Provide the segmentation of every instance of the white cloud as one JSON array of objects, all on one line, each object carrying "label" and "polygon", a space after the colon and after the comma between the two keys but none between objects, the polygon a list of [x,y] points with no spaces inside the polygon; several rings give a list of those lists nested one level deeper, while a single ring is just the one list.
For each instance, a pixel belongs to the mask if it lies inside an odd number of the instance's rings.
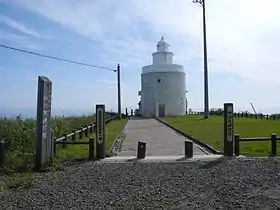
[{"label": "white cloud", "polygon": [[41,35],[35,31],[26,27],[25,25],[15,20],[10,18],[3,15],[0,15],[0,23],[2,23],[21,32],[27,35],[31,36],[35,38],[41,38]]},{"label": "white cloud", "polygon": [[[155,42],[160,37],[151,37],[152,42],[144,38],[150,35],[143,32],[139,22],[143,22],[159,34],[165,35],[171,44],[171,49],[179,55],[175,59],[185,65],[189,65],[189,61],[202,58],[202,27],[201,8],[190,0],[153,0],[115,1],[111,0],[95,1],[83,0],[85,1],[65,0],[58,1],[52,0],[44,0],[40,1],[30,0],[17,1],[30,9],[78,33],[91,39],[102,43],[107,57],[110,57],[110,62],[114,63],[122,61],[124,66],[138,66],[138,68],[150,61],[150,55],[155,49]],[[272,0],[268,3],[262,0],[229,0],[225,1],[213,0],[207,2],[207,34],[209,58],[213,59],[210,65],[210,71],[229,71],[250,79],[270,81],[280,79],[278,56],[280,47],[278,40],[280,33],[280,14],[277,9],[280,5],[280,1]]]}]

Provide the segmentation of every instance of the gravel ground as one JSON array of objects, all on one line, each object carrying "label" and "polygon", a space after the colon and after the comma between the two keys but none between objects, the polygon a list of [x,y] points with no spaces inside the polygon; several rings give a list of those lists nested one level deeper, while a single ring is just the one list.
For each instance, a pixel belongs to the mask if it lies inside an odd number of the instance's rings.
[{"label": "gravel ground", "polygon": [[76,209],[276,209],[280,207],[280,160],[254,159],[255,160],[242,159],[236,159],[230,160],[222,158],[215,161],[199,162],[155,163],[86,163],[65,168],[63,171],[52,172],[41,174],[31,187],[27,189],[10,190],[0,194],[0,209]]}]

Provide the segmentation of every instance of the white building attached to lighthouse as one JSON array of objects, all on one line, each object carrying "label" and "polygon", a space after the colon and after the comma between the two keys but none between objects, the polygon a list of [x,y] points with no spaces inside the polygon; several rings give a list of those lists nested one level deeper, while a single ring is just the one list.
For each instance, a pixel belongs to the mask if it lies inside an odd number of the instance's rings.
[{"label": "white building attached to lighthouse", "polygon": [[183,66],[177,64],[173,64],[173,53],[168,51],[169,45],[163,38],[157,43],[157,52],[152,54],[153,58],[153,65],[144,66],[142,69],[141,80],[141,91],[139,91],[139,95],[141,95],[141,100],[139,103],[139,110],[140,114],[144,117],[159,117],[176,116],[185,115],[186,111],[186,102],[185,93],[186,89],[185,78],[185,74]]}]

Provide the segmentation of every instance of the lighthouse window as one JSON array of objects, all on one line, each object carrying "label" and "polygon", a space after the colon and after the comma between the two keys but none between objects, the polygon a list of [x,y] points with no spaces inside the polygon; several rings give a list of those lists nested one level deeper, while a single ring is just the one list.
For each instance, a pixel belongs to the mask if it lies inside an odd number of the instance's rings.
[{"label": "lighthouse window", "polygon": [[158,79],[157,82],[160,83],[161,83],[161,79]]}]

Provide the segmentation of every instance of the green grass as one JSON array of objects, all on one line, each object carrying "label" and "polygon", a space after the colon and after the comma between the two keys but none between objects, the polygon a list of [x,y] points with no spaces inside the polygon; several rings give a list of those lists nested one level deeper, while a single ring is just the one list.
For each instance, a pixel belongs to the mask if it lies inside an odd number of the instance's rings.
[{"label": "green grass", "polygon": [[[35,173],[31,171],[34,160],[34,153],[26,153],[23,151],[10,151],[6,154],[5,159],[6,159],[5,172],[12,172],[6,175],[0,171],[0,192],[6,189],[19,188],[26,188],[31,186],[34,179]],[[56,170],[61,168],[63,162],[67,160],[75,160],[88,159],[89,153],[89,149],[88,145],[67,145],[67,148],[63,149],[58,144],[57,149],[57,153],[45,168],[47,170]],[[106,126],[106,154],[110,156],[110,148],[112,144],[116,138],[127,121],[127,119],[122,119],[120,120],[113,120],[109,122]],[[81,127],[81,124],[85,123],[82,119],[81,122],[76,124],[77,129]],[[78,134],[76,139],[79,141],[88,141],[87,138],[78,139]],[[95,132],[89,136],[95,138]],[[69,133],[73,130],[72,129],[68,129]],[[71,125],[68,121],[68,126]],[[72,125],[72,128],[76,127]],[[85,124],[90,124],[89,122]],[[92,120],[92,116],[90,119]],[[10,165],[6,164],[9,163]]]},{"label": "green grass", "polygon": [[[5,170],[12,172],[23,172],[30,171],[34,166],[35,149],[36,135],[36,120],[32,119],[17,119],[17,120],[1,118],[0,121],[0,140],[5,140],[7,147],[5,154]],[[52,127],[54,131],[54,137],[60,137],[71,132],[87,125],[91,124],[95,122],[95,117],[92,115],[88,116],[81,116],[59,117],[52,117]]]},{"label": "green grass", "polygon": [[[188,116],[178,117],[162,118],[162,120],[184,132],[193,137],[201,141],[210,145],[216,149],[223,151],[223,117],[215,116],[210,116],[210,119],[202,120],[203,117],[199,115],[186,115]],[[280,135],[280,120],[253,119],[247,118],[235,118],[234,120],[235,129],[234,133],[239,134],[241,138],[244,137],[270,137],[271,133],[275,133]],[[240,142],[240,154],[251,156],[269,156],[271,151],[270,141],[266,142]],[[280,155],[280,141],[278,141],[277,155]]]},{"label": "green grass", "polygon": [[[59,149],[58,154],[57,152],[56,158],[58,158],[63,161],[63,160],[84,159],[88,158],[89,154],[89,149],[88,145],[67,145],[67,149]],[[112,144],[117,137],[123,127],[126,123],[128,119],[123,119],[119,120],[113,120],[106,125],[106,132],[105,130],[106,135],[105,139],[106,143],[106,154],[111,156],[110,152],[110,148]],[[87,137],[82,139],[79,139],[79,141],[88,141]],[[96,140],[95,132],[94,134],[90,135],[90,137],[92,137]],[[95,143],[96,145],[96,141],[95,140]]]}]

